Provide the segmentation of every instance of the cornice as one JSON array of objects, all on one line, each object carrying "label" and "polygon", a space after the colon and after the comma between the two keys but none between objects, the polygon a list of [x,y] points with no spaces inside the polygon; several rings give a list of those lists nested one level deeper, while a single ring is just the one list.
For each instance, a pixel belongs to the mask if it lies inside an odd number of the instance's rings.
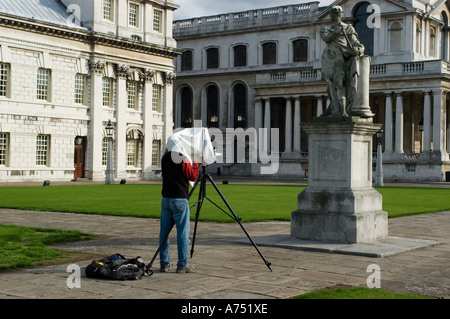
[{"label": "cornice", "polygon": [[157,55],[169,58],[174,58],[181,54],[181,52],[175,48],[161,46],[150,43],[137,41],[122,37],[119,37],[83,29],[78,29],[34,20],[25,18],[18,19],[17,17],[2,14],[0,17],[0,26],[20,30],[61,38],[78,41],[82,41],[89,44],[99,44],[141,53]]}]

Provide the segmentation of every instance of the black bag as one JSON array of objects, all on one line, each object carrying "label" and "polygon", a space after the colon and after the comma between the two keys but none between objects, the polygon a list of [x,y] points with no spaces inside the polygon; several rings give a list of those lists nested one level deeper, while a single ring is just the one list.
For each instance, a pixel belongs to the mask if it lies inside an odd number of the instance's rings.
[{"label": "black bag", "polygon": [[152,274],[152,272],[146,269],[145,265],[141,257],[129,259],[126,258],[120,254],[116,254],[96,260],[93,260],[86,268],[85,272],[88,277],[93,278],[107,278],[117,280],[131,280],[140,279],[144,276]]}]

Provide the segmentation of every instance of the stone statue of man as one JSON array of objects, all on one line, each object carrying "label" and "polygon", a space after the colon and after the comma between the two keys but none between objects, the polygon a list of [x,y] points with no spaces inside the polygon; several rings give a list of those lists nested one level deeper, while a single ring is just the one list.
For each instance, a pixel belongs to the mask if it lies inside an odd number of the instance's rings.
[{"label": "stone statue of man", "polygon": [[350,25],[342,22],[343,10],[340,6],[332,6],[330,14],[332,25],[321,28],[321,38],[327,44],[322,56],[322,77],[327,83],[327,90],[331,103],[322,116],[327,117],[346,117],[350,114],[351,107],[356,95],[359,70],[359,57],[364,54],[364,47],[358,40],[357,34],[354,28]]}]

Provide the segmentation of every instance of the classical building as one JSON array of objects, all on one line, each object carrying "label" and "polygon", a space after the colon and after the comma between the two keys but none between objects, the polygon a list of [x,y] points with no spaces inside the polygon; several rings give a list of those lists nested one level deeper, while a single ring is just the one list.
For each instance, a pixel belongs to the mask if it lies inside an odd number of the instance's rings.
[{"label": "classical building", "polygon": [[[176,59],[177,78],[174,85],[174,114],[176,127],[190,127],[197,119],[203,126],[214,127],[226,132],[226,128],[279,128],[279,147],[271,151],[278,154],[280,162],[279,170],[272,176],[301,178],[307,175],[308,146],[306,133],[302,131],[301,124],[321,115],[327,107],[326,85],[321,76],[321,57],[325,44],[320,37],[321,27],[330,24],[329,11],[331,6],[321,7],[318,2],[298,4],[175,21],[173,31],[179,48],[184,53]],[[424,0],[384,0],[374,1],[343,0],[332,3],[344,9],[344,22],[353,24],[365,49],[365,54],[371,56],[370,79],[370,104],[374,117],[374,123],[383,123],[383,168],[385,181],[439,181],[450,180],[450,119],[449,19],[450,15],[450,1]],[[255,176],[259,174],[258,164],[249,164],[248,158],[252,142],[247,142],[246,163],[225,162],[216,167],[223,174]],[[237,146],[224,142],[223,153],[231,152]],[[378,142],[374,140],[374,157]]]},{"label": "classical building", "polygon": [[1,0],[0,5],[0,181],[13,181],[72,180],[78,178],[88,178],[94,180],[105,180],[107,146],[106,125],[110,120],[114,128],[113,141],[115,179],[131,178],[150,179],[159,171],[161,153],[166,140],[173,130],[172,103],[174,71],[173,59],[180,53],[172,36],[173,12],[178,6],[166,0]]}]

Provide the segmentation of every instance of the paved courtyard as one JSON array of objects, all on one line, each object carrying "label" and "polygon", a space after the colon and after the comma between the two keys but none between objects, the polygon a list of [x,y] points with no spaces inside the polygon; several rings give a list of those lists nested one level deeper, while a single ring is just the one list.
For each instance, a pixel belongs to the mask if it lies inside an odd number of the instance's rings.
[{"label": "paved courtyard", "polygon": [[[194,256],[189,261],[196,269],[194,273],[184,274],[154,272],[152,276],[135,281],[112,281],[87,278],[83,271],[92,259],[75,261],[81,269],[81,288],[68,289],[67,279],[71,273],[67,271],[68,264],[48,266],[0,273],[0,298],[66,299],[135,298],[164,299],[168,298],[245,299],[282,299],[327,287],[339,285],[356,286],[366,286],[368,277],[372,274],[367,268],[374,263],[380,267],[381,288],[393,291],[423,294],[439,298],[450,298],[450,211],[399,218],[389,220],[389,236],[438,240],[439,244],[390,256],[378,258],[271,247],[259,247],[264,256],[272,265],[271,273],[252,245],[239,243],[245,235],[237,223],[199,223]],[[147,264],[156,252],[160,220],[93,215],[0,209],[0,223],[75,230],[102,235],[99,239],[56,246],[67,250],[96,254],[100,257],[116,253],[129,257],[141,256]],[[252,238],[289,233],[290,222],[265,222],[244,224]],[[176,260],[175,238],[172,237],[171,259]],[[152,268],[156,271],[160,262],[157,258]]]}]

